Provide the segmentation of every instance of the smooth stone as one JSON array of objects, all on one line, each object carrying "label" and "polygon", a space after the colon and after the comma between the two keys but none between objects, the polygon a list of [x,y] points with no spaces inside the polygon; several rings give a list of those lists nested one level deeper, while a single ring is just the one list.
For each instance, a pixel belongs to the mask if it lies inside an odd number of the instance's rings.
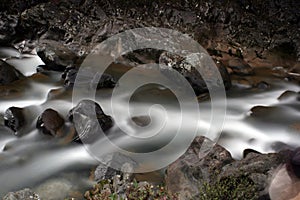
[{"label": "smooth stone", "polygon": [[46,134],[50,134],[54,136],[58,134],[58,130],[64,125],[64,120],[57,111],[56,111],[52,109],[46,109],[39,117],[37,121],[36,127],[39,129],[40,129]]}]

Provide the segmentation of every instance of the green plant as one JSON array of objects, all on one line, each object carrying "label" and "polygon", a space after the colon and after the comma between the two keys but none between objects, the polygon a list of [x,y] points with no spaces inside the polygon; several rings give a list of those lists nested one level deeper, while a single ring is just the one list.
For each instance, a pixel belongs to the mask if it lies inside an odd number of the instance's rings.
[{"label": "green plant", "polygon": [[238,177],[229,177],[218,180],[214,183],[213,184],[205,183],[200,187],[200,192],[195,199],[200,200],[243,200],[245,199],[250,200],[254,200],[258,199],[258,195],[257,188],[255,184],[249,177],[245,176],[242,176]]}]

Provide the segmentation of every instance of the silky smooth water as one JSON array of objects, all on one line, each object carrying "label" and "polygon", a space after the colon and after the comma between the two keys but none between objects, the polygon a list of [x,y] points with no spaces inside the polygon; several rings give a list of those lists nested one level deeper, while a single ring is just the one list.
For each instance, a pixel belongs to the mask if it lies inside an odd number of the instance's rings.
[{"label": "silky smooth water", "polygon": [[[35,128],[37,118],[46,108],[52,108],[58,111],[62,116],[66,117],[68,112],[77,102],[72,103],[72,92],[64,90],[58,73],[52,72],[47,75],[35,75],[36,66],[42,63],[37,56],[31,55],[27,58],[22,59],[23,55],[11,49],[0,49],[1,57],[21,71],[27,78],[22,81],[22,85],[18,82],[6,87],[18,90],[18,94],[8,92],[5,96],[0,97],[0,112],[1,118],[7,108],[14,106],[24,108],[27,122],[22,137],[16,137],[9,129],[4,127],[2,118],[0,122],[0,198],[6,193],[27,187],[31,187],[40,191],[39,185],[45,184],[54,177],[63,177],[65,173],[74,173],[69,190],[83,190],[92,185],[87,176],[83,176],[79,171],[88,171],[99,162],[89,153],[84,146],[79,144],[66,144],[60,139],[54,139],[44,135]],[[234,86],[227,94],[227,111],[221,136],[218,143],[230,151],[233,157],[237,159],[242,158],[243,150],[250,148],[264,153],[278,151],[285,148],[294,148],[300,145],[300,135],[296,128],[300,114],[299,102],[295,97],[280,101],[276,99],[286,90],[299,91],[299,86],[286,81],[266,76],[265,80],[270,84],[270,88],[265,90],[251,89],[245,89]],[[115,114],[110,110],[112,89],[104,89],[97,92],[96,100],[101,106],[106,114],[111,115],[117,122],[109,134],[118,136],[114,141],[124,147],[133,148],[137,151],[142,152],[152,148],[163,146],[176,131],[181,121],[180,109],[175,96],[159,85],[148,85],[133,95],[130,105],[131,112],[128,116],[128,104],[124,100],[128,95],[125,87],[123,93],[117,96],[117,102],[114,106]],[[214,124],[210,124],[211,107],[209,101],[199,102],[201,117],[197,119],[190,117],[187,121],[199,123],[199,128],[198,136],[203,134]],[[136,146],[128,141],[128,135],[120,134],[126,132],[132,136],[147,137],[156,129],[165,132],[152,141],[155,145],[142,144]],[[255,106],[266,106],[275,107],[278,111],[265,112],[262,117],[251,116],[250,109]],[[151,118],[151,123],[144,127],[136,126],[129,116],[147,116]],[[191,131],[189,124],[180,124],[185,133]],[[145,76],[150,71],[141,69],[140,73]],[[103,143],[103,151],[110,151]],[[116,66],[115,74],[121,66]],[[122,91],[123,85],[118,85]],[[192,116],[194,111],[190,110]],[[75,180],[85,180],[80,182]]]}]

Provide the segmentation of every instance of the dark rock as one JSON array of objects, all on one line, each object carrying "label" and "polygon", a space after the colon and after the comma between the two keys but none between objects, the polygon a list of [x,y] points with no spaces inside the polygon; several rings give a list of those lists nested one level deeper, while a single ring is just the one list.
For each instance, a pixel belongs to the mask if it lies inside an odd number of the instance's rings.
[{"label": "dark rock", "polygon": [[4,122],[5,126],[9,127],[12,130],[18,135],[18,131],[23,127],[25,123],[25,119],[24,115],[23,110],[22,108],[13,107],[9,107],[5,112],[4,117]]},{"label": "dark rock", "polygon": [[283,100],[287,100],[289,99],[298,97],[299,95],[297,92],[288,90],[284,92],[277,98],[277,99],[281,101]]},{"label": "dark rock", "polygon": [[263,81],[261,81],[257,83],[253,86],[261,90],[265,90],[270,88],[270,86],[267,82]]},{"label": "dark rock", "polygon": [[38,119],[37,122],[36,126],[37,128],[42,130],[45,134],[50,134],[54,136],[58,134],[58,130],[64,125],[64,119],[60,116],[58,112],[52,109],[46,109]]},{"label": "dark rock", "polygon": [[[169,72],[170,69],[174,69],[184,76],[190,84],[194,90],[197,96],[208,91],[207,85],[206,84],[204,80],[197,70],[192,66],[183,58],[177,55],[172,54],[168,52],[163,52],[165,53],[162,53],[159,59],[159,63],[163,64],[167,66],[167,68],[162,68],[160,69],[163,74],[165,74],[168,78],[172,77],[174,81],[181,80],[174,77],[173,78],[174,75]],[[224,82],[225,89],[229,89],[231,86],[231,82],[230,77],[225,67],[220,62],[216,61],[219,71],[223,79],[223,84]],[[206,74],[208,76],[212,76],[211,72]],[[211,77],[207,77],[205,78],[209,78]]]},{"label": "dark rock", "polygon": [[[0,12],[0,44],[8,44],[14,39],[13,37],[16,33],[16,29],[18,22],[18,15],[11,15],[5,12]],[[3,4],[3,3],[4,2],[0,3]]]},{"label": "dark rock", "polygon": [[11,192],[4,196],[3,199],[4,200],[38,200],[40,199],[39,196],[29,189],[27,187],[26,189],[15,192]]},{"label": "dark rock", "polygon": [[39,66],[47,70],[60,71],[64,71],[67,66],[71,66],[75,63],[78,58],[74,53],[60,43],[55,41],[47,40],[39,43],[40,46],[37,53],[38,55],[46,65]]},{"label": "dark rock", "polygon": [[[80,83],[78,84],[84,84],[88,87],[86,88],[95,88],[96,86],[96,89],[107,88],[111,88],[115,87],[116,83],[115,79],[109,74],[103,73],[101,77],[96,77],[94,77],[99,75],[97,74],[92,74],[94,73],[87,71],[89,70],[81,70]],[[75,81],[77,77],[78,70],[76,68],[72,67],[68,67],[63,74],[62,77],[64,80],[64,86],[67,88],[73,88]],[[95,80],[98,78],[100,78],[99,79],[98,83],[92,81]]]},{"label": "dark rock", "polygon": [[215,145],[211,151],[203,158],[199,161],[199,151],[205,138],[203,137],[196,137],[189,148],[184,155],[180,157],[177,161],[168,166],[167,170],[166,181],[166,185],[170,194],[179,193],[179,199],[188,199],[192,198],[199,193],[199,187],[205,182],[209,182],[215,179],[215,173],[222,170],[223,167],[230,163],[234,161],[231,156],[229,152],[219,145]]},{"label": "dark rock", "polygon": [[228,61],[228,67],[232,69],[233,73],[234,73],[238,75],[253,75],[254,73],[253,68],[247,63],[243,60],[241,59],[232,59]]},{"label": "dark rock", "polygon": [[0,61],[0,85],[6,85],[11,83],[17,80],[18,80],[24,76],[17,70],[12,66],[1,60]]},{"label": "dark rock", "polygon": [[252,153],[261,154],[261,153],[255,150],[251,149],[245,149],[243,152],[243,158],[245,158],[248,154]]},{"label": "dark rock", "polygon": [[99,104],[91,100],[83,100],[78,103],[78,105],[70,110],[68,116],[69,120],[74,123],[76,130],[79,135],[77,139],[75,140],[84,139],[89,142],[93,142],[95,138],[93,137],[98,137],[98,135],[102,131],[98,129],[101,128],[103,132],[107,131],[109,129],[113,126],[113,121],[111,117],[105,114]]},{"label": "dark rock", "polygon": [[238,177],[242,175],[247,175],[256,185],[259,192],[260,196],[266,195],[267,193],[266,189],[273,174],[275,169],[282,164],[286,163],[289,159],[289,151],[282,151],[278,153],[263,154],[249,153],[243,160],[238,160],[226,166],[225,170],[220,173],[219,178],[230,177]]},{"label": "dark rock", "polygon": [[[168,166],[166,178],[166,185],[170,193],[179,193],[179,199],[189,199],[197,196],[199,192],[203,195],[207,194],[204,192],[212,192],[208,190],[203,192],[202,188],[207,184],[213,188],[215,186],[221,189],[229,186],[221,184],[229,184],[231,180],[233,185],[237,186],[239,184],[239,180],[243,180],[252,185],[255,190],[252,194],[257,193],[262,200],[267,194],[266,189],[275,169],[282,164],[286,163],[289,159],[290,151],[283,151],[279,153],[265,154],[259,154],[254,151],[248,152],[244,159],[234,161],[231,157],[230,153],[220,146],[218,145],[214,146],[212,150],[203,158],[199,159],[199,150],[204,139],[203,137],[197,137],[185,154],[169,166]],[[217,191],[220,192],[226,194],[226,191]],[[231,199],[231,197],[229,196],[225,198]],[[243,195],[242,193],[236,195]],[[233,188],[234,191],[237,188]]]},{"label": "dark rock", "polygon": [[151,122],[151,118],[148,116],[135,116],[137,117],[133,117],[131,118],[134,123],[139,126],[143,127],[149,125]]}]

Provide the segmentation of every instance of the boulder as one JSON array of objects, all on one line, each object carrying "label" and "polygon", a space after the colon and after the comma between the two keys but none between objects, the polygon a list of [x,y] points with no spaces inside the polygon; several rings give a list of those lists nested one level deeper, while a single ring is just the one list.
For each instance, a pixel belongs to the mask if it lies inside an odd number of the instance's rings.
[{"label": "boulder", "polygon": [[199,193],[199,189],[202,184],[215,180],[215,174],[221,171],[223,167],[230,163],[234,161],[229,152],[225,149],[219,145],[215,145],[208,155],[201,159],[199,159],[199,151],[205,139],[204,137],[196,137],[184,155],[180,157],[177,161],[168,166],[167,170],[166,179],[166,185],[168,190],[171,194],[175,193],[179,193],[179,199],[190,199],[194,197]]},{"label": "boulder", "polygon": [[[161,72],[169,78],[173,78],[171,79],[175,81],[181,80],[175,77],[174,78],[174,74],[169,72],[169,70],[173,69],[177,71],[183,76],[184,76],[194,90],[196,95],[199,95],[208,92],[208,89],[206,84],[204,80],[200,74],[196,69],[196,68],[187,62],[183,57],[167,52],[163,52],[160,56],[159,61],[160,64],[163,64],[167,67],[160,68]],[[229,89],[231,86],[231,80],[226,68],[225,68],[223,64],[218,61],[215,61],[221,75],[225,89]],[[208,76],[205,78],[210,78],[213,80],[214,77],[209,77],[214,75],[213,74],[209,72],[208,73],[204,75]],[[181,85],[179,81],[178,83],[180,85]]]},{"label": "boulder", "polygon": [[199,150],[204,140],[204,137],[196,137],[185,154],[167,168],[166,181],[166,185],[170,193],[179,193],[179,199],[192,199],[190,198],[204,199],[268,199],[268,194],[267,187],[277,167],[289,161],[290,151],[282,151],[278,153],[262,154],[258,153],[253,150],[247,152],[242,160],[233,160],[229,152],[219,145],[215,145],[205,157],[199,159]]},{"label": "boulder", "polygon": [[[116,83],[116,82],[112,75],[104,73],[100,76],[102,77],[96,77],[96,78],[100,78],[99,79],[98,83],[93,82],[93,80],[97,80],[95,78],[95,74],[89,71],[84,69],[85,70],[81,70],[80,80],[80,84],[87,84],[85,85],[89,88],[95,88],[96,86],[96,89],[107,88],[111,88],[115,87]],[[63,74],[62,73],[62,77],[64,80],[64,86],[67,88],[73,88],[75,81],[77,77],[78,69],[77,69],[74,67],[67,67]]]},{"label": "boulder", "polygon": [[23,108],[14,107],[10,107],[5,111],[4,118],[4,122],[5,126],[9,127],[10,129],[14,131],[16,135],[19,135],[18,132],[24,125],[25,123],[25,119],[23,111]]},{"label": "boulder", "polygon": [[64,125],[64,120],[57,111],[56,111],[52,109],[46,109],[39,117],[37,121],[36,127],[39,129],[40,129],[46,134],[50,134],[54,136],[58,134],[58,130]]},{"label": "boulder", "polygon": [[12,66],[1,60],[0,61],[0,86],[2,85],[6,85],[11,83],[17,80],[18,80],[24,76],[17,70]]},{"label": "boulder", "polygon": [[107,131],[109,129],[113,126],[113,118],[105,114],[99,104],[91,100],[83,100],[78,103],[76,107],[72,108],[69,112],[68,117],[70,121],[74,123],[78,136],[76,140],[83,139],[85,139],[85,142],[93,142],[95,138],[94,137],[98,138],[98,134],[102,131],[98,129],[101,128],[103,132]]}]

